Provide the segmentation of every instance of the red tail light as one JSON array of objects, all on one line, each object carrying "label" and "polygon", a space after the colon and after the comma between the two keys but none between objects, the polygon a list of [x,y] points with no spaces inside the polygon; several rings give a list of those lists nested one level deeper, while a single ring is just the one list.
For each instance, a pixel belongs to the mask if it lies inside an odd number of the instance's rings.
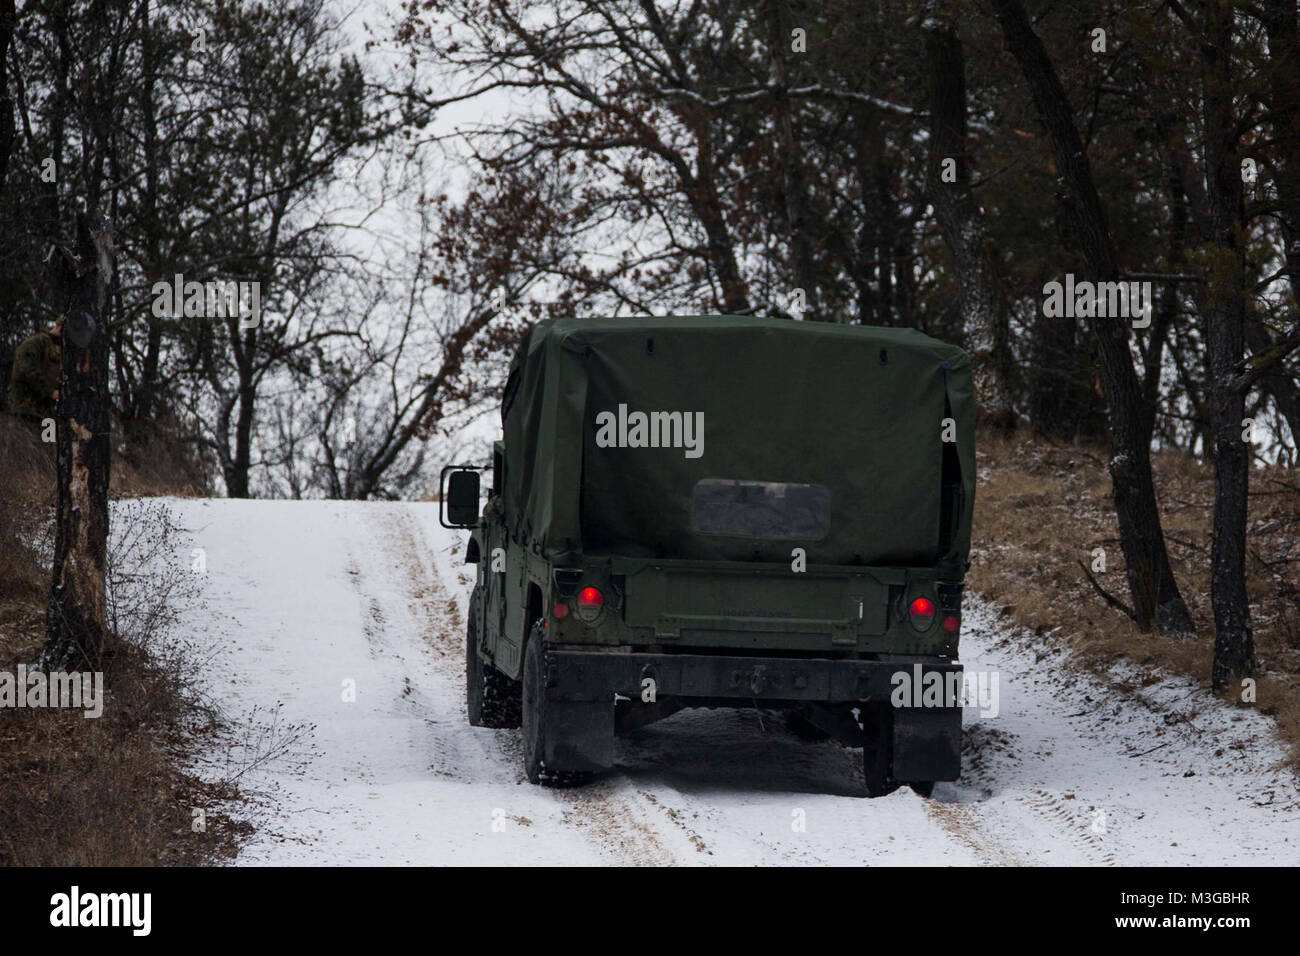
[{"label": "red tail light", "polygon": [[603,596],[599,590],[590,586],[581,589],[577,594],[576,603],[578,617],[583,621],[588,623],[592,622],[600,615],[603,603]]},{"label": "red tail light", "polygon": [[913,626],[920,630],[925,630],[933,623],[935,612],[935,606],[933,601],[925,597],[918,597],[912,601],[909,609]]},{"label": "red tail light", "polygon": [[942,626],[945,631],[950,633],[954,633],[958,631],[960,625],[959,620],[955,615],[947,615],[942,622]]},{"label": "red tail light", "polygon": [[552,612],[555,619],[562,620],[567,617],[569,610],[568,606],[560,601],[554,607]]}]

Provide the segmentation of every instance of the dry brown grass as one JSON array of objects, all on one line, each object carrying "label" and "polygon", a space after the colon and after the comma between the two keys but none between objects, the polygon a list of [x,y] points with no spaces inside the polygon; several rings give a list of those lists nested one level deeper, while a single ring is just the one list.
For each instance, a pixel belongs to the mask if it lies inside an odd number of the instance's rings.
[{"label": "dry brown grass", "polygon": [[211,494],[210,482],[192,446],[176,439],[174,426],[150,426],[138,432],[129,444],[123,442],[118,434],[114,433],[115,448],[110,493],[114,498],[156,496],[205,497]]},{"label": "dry brown grass", "polygon": [[[217,720],[196,702],[182,658],[138,642],[118,641],[104,663],[106,703],[102,717],[86,720],[80,711],[0,709],[0,865],[194,865],[233,855],[242,828],[210,812],[212,808],[236,795],[228,785],[204,783],[184,770],[186,751],[205,736],[219,732]],[[39,655],[49,581],[54,480],[52,457],[23,423],[0,415],[0,671],[15,672],[19,664],[31,664]],[[159,470],[141,477],[133,468],[121,468],[115,493],[131,488],[176,493]],[[205,831],[193,833],[192,809],[209,808]]]},{"label": "dry brown grass", "polygon": [[[1096,576],[1104,588],[1126,603],[1130,603],[1105,464],[1105,450],[1019,439],[982,439],[977,455],[979,478],[974,523],[972,565],[968,578],[971,589],[1004,609],[1010,618],[1035,632],[1072,645],[1086,665],[1104,673],[1110,664],[1123,658],[1150,672],[1157,668],[1194,677],[1208,690],[1214,628],[1210,602],[1209,559],[1213,488],[1211,467],[1182,454],[1164,453],[1155,457],[1156,482],[1171,559],[1183,595],[1196,622],[1199,638],[1186,640],[1141,633],[1127,616],[1109,607],[1088,582],[1079,562],[1092,567],[1094,548],[1105,548],[1106,571]],[[1247,572],[1258,669],[1257,708],[1276,720],[1295,769],[1300,769],[1300,540],[1300,479],[1293,470],[1275,467],[1252,471]]]},{"label": "dry brown grass", "polygon": [[[212,722],[197,717],[193,708],[177,694],[172,676],[137,651],[119,655],[105,664],[106,702],[102,717],[86,720],[78,710],[5,710],[0,717],[0,865],[71,866],[126,866],[199,865],[234,856],[245,826],[213,811],[239,794],[226,784],[204,782],[182,769],[185,754],[201,737],[217,732]],[[14,671],[20,663],[34,661],[40,642],[16,647],[6,640],[0,669]],[[205,810],[205,830],[193,832],[193,809]]]},{"label": "dry brown grass", "polygon": [[41,548],[49,546],[50,521],[49,514],[55,503],[53,459],[20,422],[0,414],[0,625],[7,630],[15,624],[14,617],[20,625],[28,609],[40,607],[49,576],[40,572],[38,553]]}]

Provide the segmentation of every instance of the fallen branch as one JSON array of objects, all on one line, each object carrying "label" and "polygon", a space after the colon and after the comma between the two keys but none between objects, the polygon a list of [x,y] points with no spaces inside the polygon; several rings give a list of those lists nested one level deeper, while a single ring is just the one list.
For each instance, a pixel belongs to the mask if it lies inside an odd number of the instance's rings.
[{"label": "fallen branch", "polygon": [[1137,621],[1136,613],[1120,600],[1104,589],[1099,583],[1088,567],[1081,560],[1077,562],[1084,572],[1091,585],[1106,601],[1112,607],[1124,613],[1132,620]]},{"label": "fallen branch", "polygon": [[1148,750],[1138,753],[1133,753],[1128,755],[1130,759],[1147,755],[1168,745],[1169,741],[1158,745]]},{"label": "fallen branch", "polygon": [[1206,551],[1206,547],[1197,543],[1180,538],[1166,532],[1166,539],[1173,542],[1188,548],[1202,552]]},{"label": "fallen branch", "polygon": [[1274,560],[1265,560],[1257,549],[1251,548],[1250,553],[1259,566],[1266,568],[1293,563],[1300,562],[1300,557],[1291,557],[1288,555],[1284,555]]}]

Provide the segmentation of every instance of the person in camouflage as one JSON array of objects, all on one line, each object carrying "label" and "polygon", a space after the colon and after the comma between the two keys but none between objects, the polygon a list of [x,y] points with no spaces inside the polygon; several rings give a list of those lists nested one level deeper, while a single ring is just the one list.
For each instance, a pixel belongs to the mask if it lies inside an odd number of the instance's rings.
[{"label": "person in camouflage", "polygon": [[62,345],[62,319],[61,315],[52,328],[32,335],[20,344],[15,353],[9,389],[9,407],[14,414],[38,422],[48,418],[55,418],[60,372]]}]

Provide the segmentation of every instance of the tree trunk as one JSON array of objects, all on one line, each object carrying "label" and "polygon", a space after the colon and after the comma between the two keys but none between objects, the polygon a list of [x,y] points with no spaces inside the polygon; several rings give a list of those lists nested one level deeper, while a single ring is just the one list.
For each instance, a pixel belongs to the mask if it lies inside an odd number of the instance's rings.
[{"label": "tree trunk", "polygon": [[1268,70],[1269,108],[1272,118],[1277,158],[1274,173],[1282,214],[1285,264],[1294,299],[1300,303],[1300,101],[1300,52],[1298,48],[1297,11],[1295,0],[1265,0],[1262,7],[1270,54]]},{"label": "tree trunk", "polygon": [[[229,398],[229,407],[223,410],[223,428],[219,431],[222,445],[221,462],[228,497],[241,499],[250,497],[251,446],[257,394],[255,381],[258,328],[241,329],[239,316],[225,319],[231,344],[237,380],[234,392]],[[233,417],[233,434],[230,427]]]},{"label": "tree trunk", "polygon": [[[1094,317],[1089,320],[1098,344],[1102,385],[1107,399],[1112,491],[1136,623],[1144,632],[1154,627],[1163,633],[1194,634],[1194,625],[1174,578],[1161,525],[1151,469],[1149,441],[1144,440],[1142,393],[1130,353],[1127,324],[1113,317]],[[1021,66],[1041,120],[1049,135],[1071,219],[1094,281],[1118,281],[1118,259],[1103,208],[1091,176],[1090,165],[1067,97],[1044,47],[1033,30],[1020,0],[993,0],[996,13],[1009,48]]]},{"label": "tree trunk", "polygon": [[14,113],[14,100],[10,90],[7,69],[10,47],[16,24],[16,8],[14,0],[0,0],[0,189],[4,185],[10,160],[16,140],[16,123]]},{"label": "tree trunk", "polygon": [[892,281],[892,257],[895,238],[896,204],[891,193],[891,171],[886,161],[882,135],[881,140],[875,151],[869,188],[875,193],[877,214],[874,218],[873,241],[873,259],[878,288],[876,322],[880,326],[896,326],[894,307],[894,293]]},{"label": "tree trunk", "polygon": [[[967,107],[963,51],[954,25],[937,17],[934,4],[930,4],[923,26],[928,63],[931,137],[927,178],[929,198],[956,269],[960,289],[966,344],[970,354],[979,422],[998,431],[1011,431],[1016,425],[1009,387],[1009,315],[992,242],[970,185],[971,169],[966,149]],[[944,182],[944,161],[952,160],[954,179]]]},{"label": "tree trunk", "polygon": [[683,174],[683,186],[687,201],[705,233],[707,256],[720,289],[720,307],[728,314],[745,314],[751,311],[746,285],[743,281],[715,180],[713,136],[710,117],[702,114],[695,118],[693,125],[697,145],[695,174]]},{"label": "tree trunk", "polygon": [[[1300,304],[1300,102],[1296,99],[1300,84],[1300,30],[1297,25],[1297,8],[1293,0],[1265,0],[1262,7],[1271,60],[1266,74],[1269,84],[1269,108],[1272,118],[1277,159],[1274,175],[1280,205],[1286,269],[1294,303]],[[1289,426],[1294,444],[1300,450],[1300,388],[1292,374],[1279,366],[1259,380],[1261,387],[1272,399]],[[1262,326],[1252,320],[1247,330],[1247,343],[1252,353],[1266,352],[1276,344]]]},{"label": "tree trunk", "polygon": [[239,384],[233,461],[231,472],[228,478],[228,496],[234,498],[248,498],[250,493],[251,446],[256,393],[252,380],[252,368],[239,368],[240,380]]},{"label": "tree trunk", "polygon": [[[159,168],[161,163],[158,138],[155,98],[157,75],[155,40],[149,2],[145,0],[141,8],[141,66],[143,74],[140,101],[144,137],[145,175],[142,217],[150,229],[145,241],[147,253],[147,277],[151,284],[163,276],[159,238],[161,233],[158,220]],[[130,422],[137,426],[152,417],[157,393],[164,323],[151,309],[146,312],[147,338],[139,385],[130,409]]]},{"label": "tree trunk", "polygon": [[58,407],[57,449],[58,467],[54,563],[42,665],[45,670],[99,670],[104,643],[106,557],[109,519],[108,500],[110,461],[107,307],[109,282],[113,271],[113,252],[110,228],[83,215],[78,216],[76,257],[59,248],[54,251],[52,284],[64,318],[62,360]]},{"label": "tree trunk", "polygon": [[785,51],[790,36],[785,0],[767,0],[767,14],[769,26],[769,64],[773,87],[773,105],[777,130],[777,150],[782,178],[786,214],[794,260],[794,276],[805,297],[804,318],[815,321],[823,319],[809,223],[809,204],[805,180],[803,155],[794,133],[793,108],[788,92],[789,82]]},{"label": "tree trunk", "polygon": [[1233,680],[1254,674],[1253,645],[1245,571],[1247,503],[1250,458],[1243,432],[1245,393],[1233,384],[1244,353],[1246,299],[1245,280],[1245,254],[1238,237],[1245,234],[1243,193],[1232,100],[1233,88],[1230,76],[1233,21],[1233,8],[1222,2],[1207,4],[1206,42],[1201,47],[1203,71],[1203,114],[1212,240],[1215,253],[1203,305],[1209,366],[1215,489],[1211,562],[1211,596],[1216,628],[1212,676],[1214,690],[1225,690]]},{"label": "tree trunk", "polygon": [[69,90],[69,76],[73,68],[73,53],[71,36],[71,2],[60,0],[46,9],[47,27],[56,40],[58,52],[48,118],[50,155],[54,162],[55,179],[47,183],[41,178],[40,233],[52,242],[57,241],[63,220],[58,184],[68,171],[63,164],[64,139],[71,94]]},{"label": "tree trunk", "polygon": [[1029,416],[1035,432],[1057,442],[1068,443],[1076,439],[1082,409],[1088,407],[1088,395],[1079,374],[1080,345],[1076,318],[1070,315],[1048,316],[1039,310],[1033,319],[1025,372]]}]

